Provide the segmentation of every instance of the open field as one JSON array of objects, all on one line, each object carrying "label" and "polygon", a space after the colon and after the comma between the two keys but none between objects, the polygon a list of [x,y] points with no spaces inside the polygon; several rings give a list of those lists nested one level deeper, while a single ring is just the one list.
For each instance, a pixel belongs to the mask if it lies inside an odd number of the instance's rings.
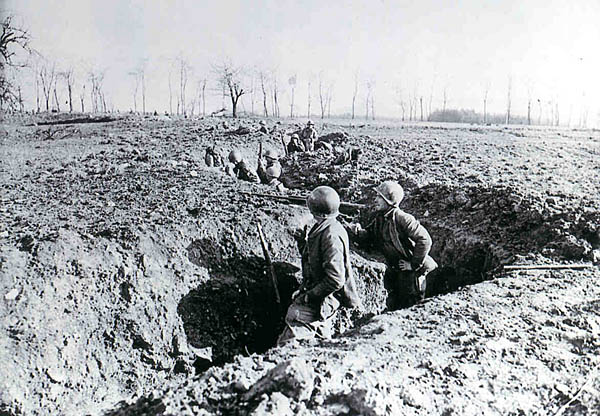
[{"label": "open field", "polygon": [[[373,186],[386,179],[397,179],[408,192],[403,208],[415,215],[429,230],[434,240],[432,255],[442,267],[430,278],[428,303],[383,315],[382,265],[378,258],[356,249],[352,255],[365,311],[342,314],[336,325],[341,333],[331,341],[298,343],[280,348],[271,348],[281,328],[283,309],[274,302],[256,229],[260,221],[269,243],[284,301],[298,285],[299,257],[294,233],[311,220],[308,209],[244,194],[274,192],[268,186],[238,182],[204,163],[205,147],[215,145],[225,153],[237,146],[254,168],[259,145],[280,150],[279,133],[292,128],[290,120],[266,120],[270,134],[260,133],[257,119],[212,118],[191,120],[127,116],[111,122],[50,125],[3,124],[1,140],[0,273],[0,413],[13,414],[189,414],[457,414],[468,415],[491,414],[600,414],[599,334],[600,270],[600,132],[592,130],[431,124],[329,122],[318,131],[338,149],[360,148],[360,161],[334,166],[335,155],[319,152],[284,159],[283,164],[290,195],[306,195],[315,185],[330,184],[348,202],[368,203]],[[569,264],[573,262],[596,264],[587,269],[506,272],[504,264]],[[368,211],[345,219],[365,222]],[[240,125],[249,129],[248,134],[234,134]]]}]

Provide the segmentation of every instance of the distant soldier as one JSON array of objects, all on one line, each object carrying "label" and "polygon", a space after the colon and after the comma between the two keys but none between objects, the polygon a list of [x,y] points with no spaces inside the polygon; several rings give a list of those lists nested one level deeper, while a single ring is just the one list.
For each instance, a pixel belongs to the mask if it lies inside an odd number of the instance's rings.
[{"label": "distant soldier", "polygon": [[300,137],[304,145],[306,151],[314,151],[314,145],[318,138],[318,136],[313,124],[312,120],[308,120],[307,125],[301,132]]},{"label": "distant soldier", "polygon": [[259,158],[258,163],[257,172],[260,179],[262,183],[269,183],[266,174],[266,169],[273,166],[281,172],[281,165],[279,161],[279,154],[275,150],[269,149],[264,154],[264,158],[266,162],[266,166],[262,159]]},{"label": "distant soldier", "polygon": [[275,151],[270,149],[265,152],[264,157],[266,161],[266,166],[260,158],[258,162],[257,173],[260,179],[261,183],[271,185],[275,187],[280,191],[284,191],[287,188],[281,183],[280,179],[282,172],[282,168],[279,159],[279,154]]},{"label": "distant soldier", "polygon": [[267,127],[266,126],[266,122],[264,120],[260,120],[259,124],[260,126],[259,131],[266,134],[268,133]]},{"label": "distant soldier", "polygon": [[213,147],[207,147],[205,153],[205,162],[208,167],[214,167],[212,166],[219,167],[224,165],[224,163],[223,158],[220,152],[220,151],[217,150],[215,146],[211,146]]},{"label": "distant soldier", "polygon": [[287,144],[287,148],[288,154],[292,154],[296,152],[302,152],[306,151],[306,149],[298,134],[295,133],[291,135],[291,137],[289,143]]},{"label": "distant soldier", "polygon": [[230,175],[235,177],[238,179],[247,181],[259,184],[260,180],[256,172],[249,168],[246,163],[243,159],[241,153],[237,150],[232,150],[229,155],[229,160],[230,164],[226,168],[226,172]]},{"label": "distant soldier", "polygon": [[302,273],[303,279],[299,289],[292,296],[292,303],[289,307],[285,319],[285,327],[277,342],[279,346],[290,339],[304,339],[317,337],[322,339],[331,337],[333,317],[340,306],[355,307],[361,305],[356,290],[350,259],[348,234],[336,218],[339,213],[340,199],[335,190],[326,186],[319,186],[313,190],[307,199],[307,204],[316,222],[308,234],[301,251]]},{"label": "distant soldier", "polygon": [[360,243],[368,243],[384,255],[387,267],[384,277],[384,286],[388,293],[386,304],[388,311],[410,306],[423,300],[425,295],[426,285],[426,276],[437,267],[437,263],[428,255],[432,244],[431,237],[425,228],[411,215],[400,209],[399,205],[404,197],[404,191],[398,183],[393,181],[385,181],[375,188],[376,196],[375,202],[376,216],[365,230],[358,224],[353,224],[348,227],[353,237]]}]

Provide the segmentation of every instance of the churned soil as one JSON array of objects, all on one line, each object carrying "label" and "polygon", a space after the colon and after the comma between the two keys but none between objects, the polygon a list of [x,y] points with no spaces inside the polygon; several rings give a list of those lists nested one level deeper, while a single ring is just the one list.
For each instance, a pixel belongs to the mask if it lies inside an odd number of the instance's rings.
[{"label": "churned soil", "polygon": [[[385,179],[398,180],[407,190],[403,208],[415,215],[429,230],[435,242],[431,252],[441,267],[429,277],[428,302],[402,311],[383,313],[382,263],[376,255],[354,248],[352,257],[364,310],[342,312],[336,324],[338,335],[328,342],[295,342],[280,348],[273,347],[291,294],[300,281],[297,235],[312,219],[304,206],[281,203],[251,193],[276,193],[272,187],[233,180],[219,167],[206,167],[205,148],[214,146],[223,156],[236,147],[254,168],[259,147],[282,151],[281,134],[298,129],[291,122],[268,120],[265,134],[256,119],[139,117],[125,116],[74,123],[71,117],[55,119],[62,123],[40,125],[16,119],[2,124],[1,150],[0,269],[0,414],[349,414],[600,414],[598,366],[600,209],[600,132],[592,130],[550,128],[382,123],[354,126],[346,121],[319,126],[319,133],[334,149],[285,157],[282,162],[289,195],[305,195],[317,185],[332,185],[347,202],[369,203],[373,186]],[[506,264],[567,264],[583,261],[593,266],[583,270],[506,272]],[[256,229],[259,222],[265,232],[281,297],[278,305]],[[365,223],[371,214],[367,208],[343,214],[343,221]]]}]

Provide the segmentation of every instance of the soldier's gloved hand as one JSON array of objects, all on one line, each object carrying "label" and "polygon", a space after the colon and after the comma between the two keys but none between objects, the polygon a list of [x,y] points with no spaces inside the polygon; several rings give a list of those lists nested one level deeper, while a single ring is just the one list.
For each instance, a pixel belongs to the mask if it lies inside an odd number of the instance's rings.
[{"label": "soldier's gloved hand", "polygon": [[297,297],[298,297],[301,292],[301,290],[299,289],[293,292],[291,298],[293,302]]},{"label": "soldier's gloved hand", "polygon": [[411,271],[412,269],[411,263],[405,260],[399,260],[398,266],[400,270],[405,271]]}]

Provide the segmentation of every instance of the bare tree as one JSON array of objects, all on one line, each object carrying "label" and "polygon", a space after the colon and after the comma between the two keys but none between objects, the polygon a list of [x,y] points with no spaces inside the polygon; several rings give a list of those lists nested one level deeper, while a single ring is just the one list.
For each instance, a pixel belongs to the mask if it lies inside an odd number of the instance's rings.
[{"label": "bare tree", "polygon": [[321,71],[318,76],[318,88],[319,98],[321,113],[321,119],[323,119],[325,114],[326,106],[326,92],[324,92],[325,86],[324,88],[323,72]]},{"label": "bare tree", "polygon": [[55,66],[53,63],[49,69],[50,64],[47,63],[43,63],[38,73],[46,106],[46,111],[50,111],[50,98],[54,82],[55,74]]},{"label": "bare tree", "polygon": [[309,75],[308,84],[308,94],[307,101],[308,103],[307,118],[310,118],[311,116],[311,78]]},{"label": "bare tree", "polygon": [[366,89],[367,91],[365,103],[366,103],[366,108],[365,119],[368,120],[369,114],[369,107],[372,103],[371,102],[371,96],[373,88],[373,84],[371,80],[367,80],[366,83]]},{"label": "bare tree", "polygon": [[542,100],[538,98],[537,100],[539,109],[538,118],[538,125],[541,125],[542,123],[542,119],[543,105]]},{"label": "bare tree", "polygon": [[142,95],[142,113],[145,114],[146,112],[145,100],[146,96],[145,74],[145,67],[144,63],[141,63],[139,69],[138,68],[139,75],[141,79]]},{"label": "bare tree", "polygon": [[56,77],[54,78],[53,89],[53,93],[55,101],[55,104],[57,112],[60,112],[60,106],[57,93],[57,85],[58,77]]},{"label": "bare tree", "polygon": [[486,83],[484,90],[483,105],[483,124],[487,124],[487,103],[489,90],[490,86],[489,83]]},{"label": "bare tree", "polygon": [[104,75],[105,77],[104,71],[98,70],[89,70],[89,79],[91,84],[91,88],[90,95],[92,106],[92,112],[106,112],[107,110],[105,97],[102,89],[103,87]]},{"label": "bare tree", "polygon": [[445,117],[447,102],[447,87],[445,86],[443,90],[443,101],[442,114],[445,121]]},{"label": "bare tree", "polygon": [[72,91],[74,80],[74,73],[72,68],[70,68],[60,73],[59,72],[59,76],[64,79],[65,83],[66,83],[68,96],[69,112],[71,113],[73,112],[72,95]]},{"label": "bare tree", "polygon": [[428,104],[428,108],[427,112],[428,114],[427,118],[429,119],[430,115],[431,117],[432,109],[432,105],[434,89],[435,82],[436,78],[436,74],[434,72],[434,76],[432,81],[431,86]]},{"label": "bare tree", "polygon": [[333,82],[329,84],[327,95],[327,108],[328,118],[331,118],[331,105],[333,94],[333,90],[334,84]]},{"label": "bare tree", "polygon": [[359,84],[359,75],[358,70],[356,70],[354,76],[354,86],[352,100],[352,120],[354,120],[355,116],[355,104],[358,92]]},{"label": "bare tree", "polygon": [[202,89],[201,87],[202,95],[202,115],[205,116],[206,114],[206,93],[205,95],[207,81],[208,80],[204,79],[202,81]]},{"label": "bare tree", "polygon": [[29,44],[30,38],[29,34],[25,29],[18,27],[13,21],[14,17],[9,15],[4,18],[1,24],[2,28],[2,33],[0,36],[0,109],[4,108],[5,104],[10,107],[14,108],[15,101],[19,106],[23,105],[19,101],[23,99],[15,93],[15,88],[12,82],[8,77],[8,68],[18,68],[25,67],[27,63],[21,62],[17,62],[16,58],[19,50],[23,50],[30,53]]},{"label": "bare tree", "polygon": [[132,71],[128,73],[128,75],[132,76],[134,80],[133,100],[134,106],[134,112],[137,113],[137,97],[139,86],[139,75],[137,71]]},{"label": "bare tree", "polygon": [[172,103],[172,92],[171,73],[171,69],[169,69],[168,78],[169,96],[169,114],[171,115],[173,114]]},{"label": "bare tree", "polygon": [[424,121],[423,116],[423,97],[421,96],[419,97],[420,107],[420,120],[421,122]]},{"label": "bare tree", "polygon": [[396,99],[401,111],[401,120],[405,122],[405,103],[403,97],[401,86],[397,86],[395,90],[396,92]]},{"label": "bare tree", "polygon": [[527,124],[531,126],[531,112],[532,94],[532,88],[530,83],[528,81],[527,88]]},{"label": "bare tree", "polygon": [[214,68],[214,69],[218,76],[218,81],[228,92],[232,105],[232,115],[235,119],[237,116],[237,108],[239,100],[246,92],[242,85],[243,68],[235,66],[231,63],[224,63]]},{"label": "bare tree", "polygon": [[371,90],[370,97],[371,112],[372,120],[375,120],[375,115],[374,104],[375,100],[374,99],[374,92],[375,91]]},{"label": "bare tree", "polygon": [[179,86],[179,90],[178,113],[179,115],[179,108],[181,108],[181,112],[185,117],[186,113],[186,89],[188,78],[188,74],[190,70],[190,67],[186,60],[181,56],[178,59],[179,67],[180,81]]},{"label": "bare tree", "polygon": [[278,100],[278,89],[277,74],[274,70],[271,77],[272,81],[273,112],[272,110],[272,112],[275,117],[279,117],[280,116],[280,112]]},{"label": "bare tree", "polygon": [[512,76],[509,75],[508,79],[507,96],[507,101],[506,120],[506,124],[510,124],[511,116],[511,103],[512,83]]},{"label": "bare tree", "polygon": [[261,85],[261,89],[263,94],[263,106],[264,116],[268,118],[267,97],[267,81],[268,83],[266,72],[261,70],[260,72],[259,70],[259,76]]},{"label": "bare tree", "polygon": [[85,113],[84,99],[85,93],[85,84],[83,84],[81,90],[80,89],[80,94],[81,112],[84,113]]},{"label": "bare tree", "polygon": [[250,74],[250,87],[249,91],[251,104],[251,114],[254,115],[255,113],[256,92],[256,79],[254,71],[253,70]]},{"label": "bare tree", "polygon": [[289,78],[288,83],[290,85],[291,91],[291,95],[290,114],[290,118],[294,118],[294,105],[295,89],[297,81],[297,75],[295,74]]}]

